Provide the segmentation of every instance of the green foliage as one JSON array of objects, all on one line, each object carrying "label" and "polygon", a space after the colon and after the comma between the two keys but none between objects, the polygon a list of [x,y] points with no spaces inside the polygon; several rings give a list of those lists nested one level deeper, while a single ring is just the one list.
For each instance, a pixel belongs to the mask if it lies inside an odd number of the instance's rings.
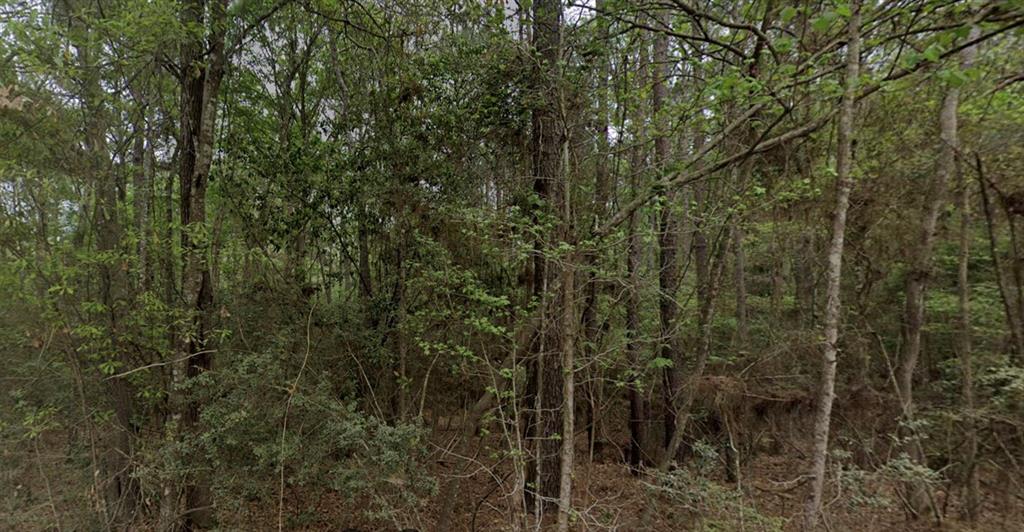
[{"label": "green foliage", "polygon": [[277,500],[279,475],[283,466],[286,489],[302,488],[303,492],[330,490],[349,498],[364,499],[370,504],[363,509],[374,518],[389,519],[423,505],[437,487],[425,468],[426,451],[425,432],[414,424],[388,424],[375,417],[363,414],[352,400],[339,399],[335,388],[323,374],[307,374],[292,394],[290,366],[280,352],[268,351],[239,357],[221,370],[222,377],[210,382],[201,393],[206,405],[202,413],[203,430],[197,440],[164,449],[181,464],[168,463],[169,470],[191,475],[201,474],[214,480],[212,486],[222,500],[234,505],[267,504]]},{"label": "green foliage", "polygon": [[727,487],[710,480],[704,475],[696,474],[687,469],[677,469],[671,472],[657,476],[657,485],[650,485],[651,504],[670,506],[677,511],[682,510],[694,521],[686,524],[699,530],[716,531],[734,530],[741,525],[768,531],[780,531],[784,529],[785,519],[764,515],[748,500],[742,491]]}]

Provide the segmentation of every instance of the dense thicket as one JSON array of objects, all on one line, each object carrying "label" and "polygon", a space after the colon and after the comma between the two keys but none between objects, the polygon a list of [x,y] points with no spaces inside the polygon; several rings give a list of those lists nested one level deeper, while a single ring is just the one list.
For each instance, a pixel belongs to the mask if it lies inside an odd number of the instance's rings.
[{"label": "dense thicket", "polygon": [[0,527],[20,530],[371,529],[875,529],[953,525],[977,530],[1016,529],[1024,510],[1024,85],[1024,4],[1018,1],[699,1],[221,0],[3,0],[0,9],[0,368]]}]

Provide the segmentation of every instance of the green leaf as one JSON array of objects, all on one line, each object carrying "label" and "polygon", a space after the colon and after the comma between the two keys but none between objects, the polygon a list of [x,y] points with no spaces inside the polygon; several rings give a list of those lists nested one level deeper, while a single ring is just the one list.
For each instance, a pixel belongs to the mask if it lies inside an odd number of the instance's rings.
[{"label": "green leaf", "polygon": [[780,52],[784,53],[788,52],[794,48],[794,40],[790,37],[784,36],[775,40],[775,48]]},{"label": "green leaf", "polygon": [[965,72],[956,68],[942,70],[936,75],[951,87],[956,88],[962,87],[969,79]]},{"label": "green leaf", "polygon": [[666,368],[674,366],[674,362],[670,359],[662,357],[657,357],[648,362],[648,367],[654,369],[659,369]]},{"label": "green leaf", "polygon": [[829,11],[816,18],[812,22],[812,27],[816,32],[823,33],[828,31],[837,16],[835,12]]},{"label": "green leaf", "polygon": [[794,18],[797,14],[797,9],[792,6],[787,6],[781,10],[780,15],[781,21],[784,23],[788,22]]}]

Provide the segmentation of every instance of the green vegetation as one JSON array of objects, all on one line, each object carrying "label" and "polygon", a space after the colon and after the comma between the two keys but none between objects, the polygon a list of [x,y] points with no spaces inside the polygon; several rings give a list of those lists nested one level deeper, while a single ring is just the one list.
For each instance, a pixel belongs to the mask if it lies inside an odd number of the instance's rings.
[{"label": "green vegetation", "polygon": [[1020,0],[792,1],[330,0],[0,0],[0,494],[0,530],[591,530],[853,530],[941,526],[977,530],[1015,529],[1024,513],[1024,5]]}]

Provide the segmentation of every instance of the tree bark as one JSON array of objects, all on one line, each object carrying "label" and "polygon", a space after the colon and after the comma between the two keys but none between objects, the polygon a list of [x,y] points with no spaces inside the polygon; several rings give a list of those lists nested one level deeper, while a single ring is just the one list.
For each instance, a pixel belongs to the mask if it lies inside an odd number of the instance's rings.
[{"label": "tree bark", "polygon": [[145,132],[140,120],[133,129],[135,137],[132,150],[133,178],[133,208],[135,231],[138,239],[136,250],[138,257],[137,280],[138,291],[143,292],[148,289],[148,228],[148,194],[146,165],[146,139]]},{"label": "tree bark", "polygon": [[[122,229],[119,219],[117,176],[113,170],[107,141],[108,121],[100,73],[94,62],[98,51],[91,35],[91,28],[84,24],[85,39],[77,45],[83,74],[82,91],[82,103],[87,115],[85,127],[85,146],[88,157],[88,172],[95,185],[95,226],[96,249],[103,257],[97,263],[100,301],[106,314],[105,323],[110,340],[105,352],[100,353],[103,360],[116,363],[119,368],[127,367],[130,362],[120,340],[121,318],[124,312],[126,281],[123,274],[121,253]],[[139,493],[137,481],[133,478],[132,449],[135,432],[132,422],[134,392],[125,378],[104,379],[114,413],[114,430],[110,435],[111,441],[104,464],[107,490],[103,493],[109,524],[118,527],[128,526],[138,505]],[[103,16],[97,13],[89,13],[94,16]]]},{"label": "tree bark", "polygon": [[[610,194],[608,155],[609,150],[608,87],[608,78],[610,74],[610,64],[605,47],[598,59],[597,77],[597,109],[593,127],[596,138],[596,158],[594,184],[593,219],[592,230],[605,218]],[[595,249],[587,249],[581,258],[585,273],[581,325],[585,340],[580,350],[581,357],[586,361],[591,361],[596,357],[601,328],[597,317],[598,297],[604,287],[597,277],[599,254]],[[586,426],[588,433],[588,443],[592,453],[599,453],[603,445],[603,417],[598,410],[603,401],[603,378],[599,373],[601,366],[595,363],[585,363],[590,375],[585,377],[584,394],[586,398]],[[597,0],[596,4],[600,38],[607,47],[609,21],[601,13],[605,0]]]},{"label": "tree bark", "polygon": [[[627,286],[625,316],[626,356],[630,369],[628,394],[629,408],[628,427],[630,438],[627,460],[633,473],[638,476],[645,461],[645,455],[647,448],[647,433],[646,426],[648,406],[643,395],[643,384],[644,368],[641,360],[640,289],[641,239],[638,231],[639,215],[636,210],[629,214],[627,225],[626,258]],[[639,145],[635,143],[630,150],[628,182],[630,195],[635,198],[639,188],[637,169],[642,166],[643,151]],[[645,122],[642,111],[633,119],[642,129]],[[642,131],[637,131],[636,138],[643,138]],[[640,70],[647,67],[641,59]]]},{"label": "tree bark", "polygon": [[[965,414],[965,435],[966,443],[964,453],[965,508],[968,519],[972,521],[977,520],[980,501],[979,496],[980,486],[976,468],[978,449],[977,431],[975,421],[975,403],[970,311],[969,263],[971,214],[969,198],[970,194],[967,182],[963,175],[959,157],[954,159],[959,190],[957,198],[957,207],[960,212],[958,267],[958,346],[962,377],[962,392]],[[970,47],[963,52],[963,68],[969,68],[973,62],[977,51],[977,47]],[[971,29],[968,38],[973,39],[980,35],[980,29],[976,26]],[[956,158],[957,145],[951,147]],[[954,130],[954,143],[959,140]]]},{"label": "tree bark", "polygon": [[[959,100],[959,88],[951,85],[947,90],[941,106],[939,121],[941,149],[935,173],[927,191],[926,200],[919,229],[919,241],[912,257],[906,283],[906,296],[904,320],[904,344],[896,375],[900,396],[902,414],[907,421],[913,418],[913,382],[915,370],[921,353],[921,340],[924,323],[924,308],[927,283],[931,273],[931,264],[938,218],[946,202],[947,186],[955,170],[958,145],[957,132],[957,115]],[[908,500],[912,515],[917,518],[928,502],[926,487],[920,482],[913,482],[908,485]],[[911,433],[908,454],[914,461],[923,464],[925,460],[922,443]],[[965,63],[971,58],[964,55]]]},{"label": "tree bark", "polygon": [[[658,298],[660,323],[659,336],[659,357],[669,361],[663,370],[663,395],[664,441],[667,446],[676,428],[676,418],[675,403],[679,390],[682,362],[679,355],[678,337],[676,329],[678,306],[676,299],[679,283],[679,276],[677,260],[677,225],[675,217],[675,191],[669,190],[660,192],[656,200],[660,205],[658,224],[658,269],[659,289]],[[667,95],[666,79],[669,75],[668,64],[668,37],[660,32],[654,36],[651,71],[652,77],[652,90],[651,111],[654,124],[654,167],[659,176],[664,171],[669,155],[669,144],[665,106]],[[666,15],[662,13],[657,16],[664,19]]]},{"label": "tree bark", "polygon": [[733,222],[732,230],[734,265],[735,299],[735,309],[737,324],[736,334],[737,344],[741,350],[746,348],[749,336],[749,328],[747,304],[746,269],[746,258],[744,248],[744,232],[740,221]]},{"label": "tree bark", "polygon": [[[192,380],[212,368],[212,357],[208,346],[211,311],[214,297],[209,260],[210,237],[206,222],[206,194],[212,162],[218,98],[226,61],[225,39],[227,19],[227,0],[214,0],[207,9],[206,0],[191,0],[183,6],[182,22],[205,29],[205,38],[189,39],[181,45],[181,67],[180,164],[179,168],[181,241],[183,263],[181,287],[184,309],[191,317],[186,333],[178,335],[178,358],[185,360],[185,376]],[[186,530],[208,527],[213,522],[212,501],[205,479],[188,478],[184,486],[185,510],[182,526]],[[186,405],[182,419],[186,433],[197,430],[201,405],[193,399]]]},{"label": "tree bark", "polygon": [[1021,320],[1010,300],[1009,289],[1006,283],[1004,268],[998,252],[996,230],[993,210],[988,192],[988,185],[984,172],[984,168],[980,157],[975,153],[975,170],[978,182],[986,224],[990,255],[992,262],[1008,329],[1010,331],[1013,347],[1018,357],[1024,356],[1024,325]]},{"label": "tree bark", "polygon": [[[575,252],[571,252],[562,266],[561,278],[561,292],[562,321],[560,344],[562,360],[562,388],[563,402],[561,406],[562,422],[560,458],[558,512],[557,527],[559,532],[564,532],[568,530],[571,513],[571,500],[574,456],[575,412],[575,394],[574,365],[576,322],[574,281],[575,269]],[[565,217],[569,216],[569,207],[565,205]],[[567,234],[569,231],[568,219],[565,219]]]},{"label": "tree bark", "polygon": [[968,518],[972,521],[976,520],[979,507],[979,481],[976,468],[978,448],[977,433],[975,423],[975,404],[969,297],[969,250],[971,217],[969,199],[969,189],[963,175],[958,173],[960,190],[958,197],[958,208],[961,214],[960,224],[958,264],[958,346],[962,378],[962,394],[965,413],[965,435],[966,443],[964,453],[965,508]]},{"label": "tree bark", "polygon": [[[540,204],[533,221],[539,223],[543,211],[550,212],[553,186],[562,174],[562,153],[563,135],[559,121],[560,91],[559,85],[562,9],[560,0],[538,0],[533,3],[533,46],[539,63],[535,75],[535,89],[541,100],[532,112],[532,138],[534,191]],[[556,344],[555,349],[546,349],[549,330],[554,328],[542,326],[538,344],[539,350],[528,366],[527,402],[536,406],[527,419],[526,438],[534,442],[532,464],[527,470],[525,498],[528,507],[542,513],[560,499],[561,445],[557,436],[563,428],[563,359]],[[545,292],[548,286],[547,247],[543,237],[538,236],[534,244],[534,265],[532,279],[532,294],[539,305],[548,305]],[[560,320],[555,312],[555,324]]]},{"label": "tree bark", "polygon": [[846,57],[845,86],[841,104],[838,129],[836,169],[836,201],[832,227],[832,237],[828,255],[827,284],[827,297],[824,330],[825,343],[823,351],[820,384],[817,396],[813,435],[814,444],[812,457],[810,492],[806,505],[804,519],[804,530],[813,530],[818,524],[825,478],[831,414],[834,393],[840,321],[841,270],[851,183],[853,125],[860,61],[860,3],[856,0],[852,6],[853,13],[849,21]]}]

